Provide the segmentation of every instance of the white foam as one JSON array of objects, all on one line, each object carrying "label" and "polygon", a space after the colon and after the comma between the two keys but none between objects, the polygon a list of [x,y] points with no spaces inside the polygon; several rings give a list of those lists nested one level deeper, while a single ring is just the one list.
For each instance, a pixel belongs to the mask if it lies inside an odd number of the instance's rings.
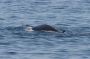
[{"label": "white foam", "polygon": [[31,28],[33,27],[28,27],[24,30],[26,31],[30,31],[28,32],[35,31]]}]

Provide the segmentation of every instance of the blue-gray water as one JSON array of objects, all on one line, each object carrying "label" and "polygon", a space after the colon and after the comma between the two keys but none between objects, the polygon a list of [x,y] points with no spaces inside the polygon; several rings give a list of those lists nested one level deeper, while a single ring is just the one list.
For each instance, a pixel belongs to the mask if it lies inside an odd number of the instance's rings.
[{"label": "blue-gray water", "polygon": [[[0,0],[0,59],[90,59],[90,0]],[[51,32],[53,33],[43,32],[27,32],[23,29],[25,29],[25,25],[27,25],[27,24],[35,26],[41,24],[48,24],[53,26],[59,30],[60,31],[61,29],[66,31],[64,32],[66,33],[59,33]]]}]

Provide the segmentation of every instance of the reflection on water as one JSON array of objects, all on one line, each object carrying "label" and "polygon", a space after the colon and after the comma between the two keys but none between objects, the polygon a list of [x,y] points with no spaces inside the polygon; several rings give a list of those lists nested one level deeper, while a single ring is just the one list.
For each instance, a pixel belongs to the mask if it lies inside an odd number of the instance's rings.
[{"label": "reflection on water", "polygon": [[[19,0],[0,0],[0,58],[3,59],[90,59],[90,35],[90,19],[89,14],[90,7],[89,0],[71,0],[73,1],[65,0],[29,0],[23,0],[25,1]],[[27,25],[28,24],[34,26],[42,24],[47,24],[51,25],[60,31],[65,30],[65,32],[64,33],[58,32],[35,32],[37,31],[29,32],[25,31],[25,25]]]}]

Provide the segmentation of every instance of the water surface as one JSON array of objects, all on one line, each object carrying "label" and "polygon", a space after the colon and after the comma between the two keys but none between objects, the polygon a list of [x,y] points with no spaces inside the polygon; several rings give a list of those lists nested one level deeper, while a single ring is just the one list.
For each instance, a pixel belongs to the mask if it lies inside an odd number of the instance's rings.
[{"label": "water surface", "polygon": [[[0,58],[3,59],[90,59],[90,1],[88,0],[0,0]],[[59,30],[59,31],[64,30],[65,30],[65,33],[45,32],[28,32],[23,29],[25,29],[25,25],[28,25],[26,24],[34,26],[42,24],[47,24],[51,25]]]}]

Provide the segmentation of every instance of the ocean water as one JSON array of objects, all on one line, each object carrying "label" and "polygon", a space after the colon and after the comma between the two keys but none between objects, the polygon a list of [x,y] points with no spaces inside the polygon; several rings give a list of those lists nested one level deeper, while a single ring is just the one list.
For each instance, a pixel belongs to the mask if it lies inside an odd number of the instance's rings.
[{"label": "ocean water", "polygon": [[[0,0],[0,59],[90,59],[90,0]],[[65,30],[65,32],[64,33],[58,32],[59,33],[53,32],[29,32],[25,31],[25,25],[29,25],[36,26],[41,24],[48,24],[56,28],[57,30],[62,31],[60,30]]]}]

